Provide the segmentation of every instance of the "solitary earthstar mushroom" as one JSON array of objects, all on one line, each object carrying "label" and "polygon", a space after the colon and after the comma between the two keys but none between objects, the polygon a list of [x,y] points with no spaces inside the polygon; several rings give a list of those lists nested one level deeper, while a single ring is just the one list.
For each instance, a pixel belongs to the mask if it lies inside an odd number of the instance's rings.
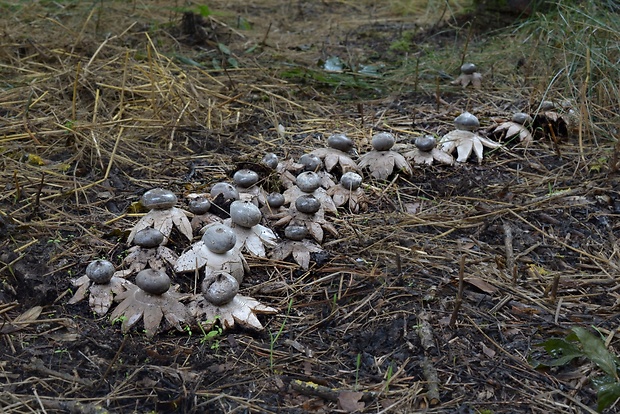
[{"label": "solitary earthstar mushroom", "polygon": [[176,263],[177,257],[176,253],[162,244],[165,238],[163,234],[158,230],[149,226],[137,232],[132,241],[137,244],[127,250],[128,254],[123,261],[123,265],[127,266],[127,268],[116,272],[114,276],[127,277],[132,274],[139,272],[147,267],[157,270],[166,271],[167,264],[172,267]]},{"label": "solitary earthstar mushroom", "polygon": [[338,207],[347,206],[352,213],[357,213],[361,210],[365,210],[367,207],[366,197],[364,191],[361,187],[363,179],[357,172],[349,171],[342,175],[339,184],[328,190],[328,194],[332,197],[334,204]]},{"label": "solitary earthstar mushroom", "polygon": [[509,140],[513,138],[518,137],[520,143],[526,146],[533,142],[533,137],[527,127],[532,125],[533,121],[532,117],[525,113],[515,113],[510,120],[502,123],[493,129],[492,134],[496,135],[505,140]]},{"label": "solitary earthstar mushroom", "polygon": [[358,165],[361,170],[369,170],[372,177],[379,180],[386,180],[395,170],[399,170],[408,175],[412,174],[412,168],[406,159],[398,152],[391,150],[395,143],[395,139],[394,135],[388,132],[383,132],[373,135],[371,142],[373,150],[363,155],[359,161]]},{"label": "solitary earthstar mushroom", "polygon": [[440,141],[441,150],[451,154],[456,148],[458,155],[456,161],[461,163],[466,162],[473,151],[476,155],[479,164],[483,159],[483,147],[493,148],[491,149],[499,148],[501,144],[479,135],[473,132],[480,127],[479,121],[475,116],[468,112],[464,112],[456,118],[454,122],[456,129],[443,136]]},{"label": "solitary earthstar mushroom", "polygon": [[481,87],[482,79],[482,75],[478,72],[475,64],[471,63],[464,63],[460,69],[461,73],[458,78],[451,82],[451,84],[456,85],[460,85],[464,88],[471,84],[475,89],[479,89]]},{"label": "solitary earthstar mushroom", "polygon": [[309,232],[306,226],[293,224],[286,227],[284,231],[284,238],[273,250],[270,257],[275,260],[284,260],[291,256],[300,267],[305,270],[309,268],[311,253],[319,253],[324,251],[316,242],[307,238]]},{"label": "solitary earthstar mushroom", "polygon": [[264,205],[264,197],[262,188],[256,184],[260,181],[259,175],[255,171],[248,169],[242,169],[235,172],[233,176],[233,180],[239,193],[239,199],[243,201],[250,201],[259,206],[259,202]]},{"label": "solitary earthstar mushroom", "polygon": [[358,165],[352,158],[352,153],[354,153],[354,142],[344,134],[334,134],[327,138],[328,147],[317,149],[310,153],[317,156],[324,161],[326,171],[330,172],[338,166],[343,173],[349,171],[360,172]]}]

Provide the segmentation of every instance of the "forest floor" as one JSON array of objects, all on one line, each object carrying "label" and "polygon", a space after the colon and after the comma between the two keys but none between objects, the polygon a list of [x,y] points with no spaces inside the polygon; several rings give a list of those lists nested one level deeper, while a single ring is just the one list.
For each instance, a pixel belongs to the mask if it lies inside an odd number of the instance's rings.
[{"label": "forest floor", "polygon": [[[537,361],[551,358],[539,344],[552,338],[565,338],[575,326],[597,334],[613,354],[618,345],[620,197],[613,133],[615,115],[598,106],[596,122],[584,115],[584,104],[556,89],[530,54],[537,43],[524,44],[513,32],[495,30],[517,20],[515,16],[477,18],[452,8],[407,13],[389,2],[318,0],[296,2],[217,0],[204,7],[172,7],[164,1],[132,2],[2,2],[0,67],[0,413],[126,412],[297,413],[313,412],[408,413],[596,412],[597,396],[591,381],[602,371],[586,358],[558,367],[537,366]],[[452,130],[455,117],[467,110],[480,119],[479,134],[500,140],[492,128],[522,111],[534,117],[534,141],[528,146],[513,142],[457,165],[414,165],[411,174],[397,171],[384,181],[365,175],[366,211],[326,216],[339,235],[326,234],[321,253],[312,255],[307,271],[293,262],[246,256],[250,268],[240,292],[278,310],[277,314],[257,315],[265,330],[243,328],[167,330],[147,339],[139,324],[125,334],[108,316],[95,316],[86,301],[67,304],[76,290],[72,283],[93,259],[106,259],[122,269],[129,231],[143,214],[135,208],[143,192],[160,186],[173,191],[186,209],[188,193],[208,192],[215,182],[228,181],[240,167],[256,166],[268,151],[287,161],[324,146],[332,133],[343,133],[353,140],[360,156],[368,152],[375,132],[393,132],[401,149],[412,150],[415,137],[428,134],[440,137]],[[476,62],[484,78],[480,90],[451,84],[464,60]],[[193,277],[170,275],[188,293],[197,288]],[[175,235],[168,246],[178,254],[189,246]],[[543,99],[558,103],[554,112],[540,110]]]}]

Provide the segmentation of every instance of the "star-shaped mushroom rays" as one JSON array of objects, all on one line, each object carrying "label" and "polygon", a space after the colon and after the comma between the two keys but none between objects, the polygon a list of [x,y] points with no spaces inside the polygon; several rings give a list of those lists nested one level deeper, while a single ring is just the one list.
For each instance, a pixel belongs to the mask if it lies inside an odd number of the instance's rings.
[{"label": "star-shaped mushroom rays", "polygon": [[186,296],[170,289],[170,279],[165,273],[151,269],[146,269],[136,275],[136,285],[132,285],[123,293],[118,295],[118,299],[123,301],[114,309],[110,317],[111,323],[121,320],[121,332],[126,333],[142,319],[146,336],[151,338],[159,331],[162,318],[166,320],[170,326],[182,332],[184,324],[191,324],[192,318],[187,308],[180,301]]},{"label": "star-shaped mushroom rays", "polygon": [[357,213],[361,210],[366,210],[368,206],[365,193],[361,186],[363,178],[355,172],[350,171],[343,174],[338,184],[328,190],[328,194],[332,197],[334,204],[338,207],[348,207],[349,211],[353,213]]},{"label": "star-shaped mushroom rays", "polygon": [[436,148],[436,142],[434,136],[420,136],[415,139],[414,144],[416,148],[402,155],[407,159],[412,160],[414,164],[431,165],[436,161],[448,165],[454,164],[454,160],[451,154]]},{"label": "star-shaped mushroom rays", "polygon": [[370,171],[370,175],[377,180],[386,180],[395,170],[399,170],[408,175],[411,175],[412,169],[409,163],[400,153],[391,150],[395,142],[395,137],[390,133],[384,132],[373,135],[372,142],[373,150],[363,155],[359,161],[358,165],[361,170],[366,170]]},{"label": "star-shaped mushroom rays", "polygon": [[517,137],[522,145],[527,146],[533,142],[533,137],[526,125],[532,125],[533,119],[528,114],[522,113],[515,113],[512,117],[511,121],[507,121],[502,123],[493,129],[491,133],[495,136],[505,141]]},{"label": "star-shaped mushroom rays", "polygon": [[327,140],[328,147],[314,150],[310,154],[316,156],[323,161],[326,171],[330,172],[337,167],[339,167],[341,174],[350,171],[362,173],[357,164],[353,159],[351,155],[355,153],[353,141],[344,134],[332,134]]},{"label": "star-shaped mushroom rays", "polygon": [[456,149],[458,156],[456,161],[463,163],[467,161],[473,151],[476,155],[479,164],[483,159],[483,151],[484,147],[495,149],[501,147],[501,144],[484,137],[478,135],[471,131],[459,130],[454,130],[443,136],[440,141],[441,149],[442,150],[450,154]]},{"label": "star-shaped mushroom rays", "polygon": [[88,294],[89,301],[89,305],[92,311],[101,316],[107,313],[116,297],[125,292],[132,284],[128,280],[114,275],[114,267],[111,262],[104,260],[97,260],[90,263],[87,267],[85,275],[73,281],[73,285],[78,288],[73,296],[68,302],[68,304],[74,304],[84,300]]},{"label": "star-shaped mushroom rays", "polygon": [[202,295],[198,295],[195,300],[189,304],[190,313],[197,319],[204,329],[210,329],[219,319],[223,329],[233,328],[236,324],[259,331],[264,329],[256,315],[259,314],[273,314],[277,313],[277,309],[262,304],[253,298],[237,294],[231,301],[220,305],[216,305],[210,302]]},{"label": "star-shaped mushroom rays", "polygon": [[305,270],[309,268],[311,253],[319,253],[324,250],[317,244],[311,240],[307,239],[297,240],[290,240],[286,239],[279,243],[272,251],[271,258],[275,260],[284,260],[290,256],[291,256],[300,267]]},{"label": "star-shaped mushroom rays", "polygon": [[319,149],[313,150],[311,154],[315,155],[322,159],[325,165],[326,171],[330,172],[335,169],[338,165],[342,171],[353,171],[358,172],[360,171],[357,163],[353,160],[349,154],[334,148],[321,148]]},{"label": "star-shaped mushroom rays", "polygon": [[190,193],[186,196],[189,200],[188,207],[189,212],[193,214],[191,221],[191,224],[193,232],[197,232],[207,225],[217,222],[221,222],[221,218],[210,212],[211,204],[207,194]]},{"label": "star-shaped mushroom rays", "polygon": [[451,154],[456,148],[458,156],[456,162],[466,162],[473,151],[476,155],[479,163],[481,163],[483,158],[483,149],[485,146],[493,149],[498,148],[502,145],[485,137],[480,136],[473,132],[479,128],[480,124],[477,118],[469,112],[464,112],[455,118],[454,123],[456,130],[452,131],[445,135],[440,140],[441,150]]},{"label": "star-shaped mushroom rays", "polygon": [[120,270],[115,273],[115,276],[120,277],[127,277],[133,274],[141,271],[148,267],[157,270],[165,271],[167,265],[174,266],[178,257],[174,252],[165,246],[160,246],[151,248],[147,248],[140,246],[133,246],[127,250],[128,254],[123,261],[124,265],[128,266],[127,269]]},{"label": "star-shaped mushroom rays", "polygon": [[128,254],[123,261],[123,265],[128,268],[116,272],[113,276],[126,277],[130,275],[141,271],[148,267],[158,270],[166,271],[166,265],[174,266],[178,257],[172,250],[163,245],[166,237],[158,230],[151,227],[147,227],[137,232],[132,241],[137,245],[128,249]]},{"label": "star-shaped mushroom rays", "polygon": [[279,176],[279,180],[281,184],[284,188],[288,188],[295,185],[296,180],[296,176],[304,170],[304,165],[297,162],[291,159],[290,159],[279,162],[275,168],[275,170]]},{"label": "star-shaped mushroom rays", "polygon": [[475,89],[480,89],[482,84],[482,75],[477,72],[477,68],[475,64],[469,63],[465,63],[460,67],[461,73],[458,78],[451,82],[452,85],[461,85],[464,89],[471,84]]},{"label": "star-shaped mushroom rays", "polygon": [[231,274],[240,284],[243,279],[246,271],[249,271],[248,266],[241,252],[235,248],[236,242],[236,235],[231,228],[220,223],[216,223],[207,227],[201,240],[195,243],[179,257],[174,267],[175,272],[184,273],[199,270],[206,266],[213,271],[224,271]]},{"label": "star-shaped mushroom rays", "polygon": [[177,200],[176,196],[170,191],[162,189],[153,189],[146,192],[141,198],[141,202],[144,207],[150,210],[134,227],[131,231],[128,237],[128,243],[131,243],[137,232],[144,229],[152,227],[160,231],[165,236],[164,245],[168,240],[174,226],[177,227],[186,238],[191,241],[193,237],[192,228],[191,224],[184,211],[173,206]]}]

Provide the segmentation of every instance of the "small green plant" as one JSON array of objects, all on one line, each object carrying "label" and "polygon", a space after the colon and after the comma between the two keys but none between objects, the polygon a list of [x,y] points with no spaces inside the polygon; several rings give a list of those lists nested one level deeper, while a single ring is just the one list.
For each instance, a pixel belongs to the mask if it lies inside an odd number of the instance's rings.
[{"label": "small green plant", "polygon": [[362,354],[360,353],[358,353],[356,360],[355,380],[355,385],[354,389],[357,390],[358,386],[359,377],[359,373],[361,365]]},{"label": "small green plant", "polygon": [[66,130],[68,130],[65,132],[68,132],[73,129],[75,125],[75,121],[73,120],[67,120],[63,125]]},{"label": "small green plant", "polygon": [[[211,350],[218,350],[220,342],[218,338],[222,335],[223,329],[218,325],[213,324],[210,330],[208,331],[205,330],[202,323],[199,323],[198,325],[202,333],[202,336],[199,343],[204,344],[210,341],[211,345]],[[212,323],[211,321],[206,321],[205,324],[208,325]]]},{"label": "small green plant", "polygon": [[275,344],[279,338],[283,331],[292,308],[293,299],[291,298],[289,301],[285,317],[277,333],[274,334],[270,332],[270,367],[273,372],[274,361],[273,354]]},{"label": "small green plant", "polygon": [[568,335],[564,338],[552,338],[539,344],[552,358],[546,361],[531,360],[530,363],[536,368],[555,367],[567,365],[576,359],[585,359],[594,363],[603,371],[603,375],[594,375],[590,378],[593,386],[597,393],[597,410],[601,411],[613,404],[620,396],[620,379],[618,375],[618,370],[620,366],[620,359],[609,351],[600,337],[592,334],[587,329],[580,327],[573,327]]},{"label": "small green plant", "polygon": [[210,9],[207,5],[196,5],[197,13],[204,17],[209,17],[212,13]]},{"label": "small green plant", "polygon": [[[376,96],[382,86],[377,81],[376,77],[372,76],[367,76],[360,73],[342,72],[331,72],[298,66],[280,72],[279,75],[283,79],[304,84],[312,84],[318,87],[329,90],[334,94],[343,99],[351,99],[354,97],[369,97]],[[324,62],[319,62],[319,66],[323,66]]]},{"label": "small green plant", "polygon": [[393,366],[390,364],[387,369],[387,370],[385,374],[385,384],[384,391],[387,392],[389,391],[389,386],[391,382],[393,375]]},{"label": "small green plant", "polygon": [[223,68],[222,64],[225,59],[229,67],[237,68],[239,67],[239,63],[232,53],[228,46],[222,43],[218,43],[217,45],[221,55],[220,57],[214,57],[212,60],[213,67],[218,70]]},{"label": "small green plant", "polygon": [[56,237],[48,239],[47,242],[49,244],[55,244],[53,245],[58,246],[62,243],[60,242],[66,241],[59,235],[56,236]]},{"label": "small green plant", "polygon": [[410,52],[414,44],[414,40],[415,32],[406,31],[402,33],[401,37],[390,44],[389,49],[394,52]]},{"label": "small green plant", "polygon": [[120,324],[124,323],[127,318],[125,315],[122,315],[112,320],[112,325],[117,324],[117,323]]},{"label": "small green plant", "polygon": [[208,6],[209,5],[197,5],[193,7],[172,7],[172,10],[179,13],[194,13],[203,17],[206,18],[214,14]]}]

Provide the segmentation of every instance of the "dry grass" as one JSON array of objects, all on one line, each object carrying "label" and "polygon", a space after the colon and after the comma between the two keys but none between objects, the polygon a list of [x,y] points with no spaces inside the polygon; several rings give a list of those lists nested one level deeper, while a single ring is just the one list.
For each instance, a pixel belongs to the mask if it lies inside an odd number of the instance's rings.
[{"label": "dry grass", "polygon": [[[285,5],[263,2],[259,5],[229,4],[226,14],[213,16],[211,44],[191,47],[180,40],[178,13],[152,3],[40,3],[36,12],[12,3],[3,25],[9,39],[0,50],[0,97],[1,205],[0,274],[0,329],[2,345],[0,406],[4,412],[122,412],[152,410],[160,412],[335,412],[346,390],[365,403],[362,412],[452,412],[463,409],[492,412],[588,412],[595,402],[587,381],[593,367],[575,365],[564,377],[532,369],[527,359],[537,350],[533,345],[576,324],[596,326],[613,350],[618,346],[615,318],[618,303],[617,182],[612,139],[617,127],[618,97],[614,45],[618,31],[607,20],[566,7],[502,36],[499,45],[457,26],[430,38],[379,81],[383,89],[375,100],[339,101],[341,97],[368,91],[343,82],[337,88],[309,78],[305,81],[283,79],[280,74],[290,66],[314,69],[318,58],[343,53],[357,61],[370,54],[369,39],[352,36],[375,26],[393,31],[372,46],[389,55],[390,42],[399,41],[397,15],[349,2],[312,2]],[[181,194],[206,188],[227,177],[239,161],[256,161],[268,150],[295,157],[319,145],[333,131],[345,131],[364,151],[374,130],[398,132],[402,144],[419,133],[445,134],[458,112],[471,109],[486,125],[519,109],[535,113],[541,99],[570,100],[581,121],[560,144],[544,138],[528,149],[516,148],[488,155],[482,166],[416,168],[412,177],[398,177],[389,183],[368,182],[371,212],[335,218],[341,236],[324,243],[331,256],[304,273],[291,264],[254,259],[243,290],[283,312],[265,320],[265,334],[236,331],[225,335],[217,345],[201,340],[199,331],[187,336],[160,335],[150,343],[137,332],[123,337],[106,319],[94,320],[86,309],[66,306],[70,275],[79,274],[93,257],[117,258],[124,251],[123,232],[137,220],[131,206],[148,187],[165,186]],[[481,91],[462,91],[437,80],[438,71],[454,73],[463,56],[482,64],[487,86]],[[308,28],[330,18],[344,26],[325,25],[330,38],[306,53],[294,48],[309,40]],[[216,48],[218,41],[229,46],[240,67],[226,67],[227,54]],[[236,15],[248,16],[254,28],[246,32],[234,26]],[[394,2],[391,7],[411,7],[413,2]],[[35,284],[57,289],[42,293]],[[215,58],[225,69],[210,67]]]}]

